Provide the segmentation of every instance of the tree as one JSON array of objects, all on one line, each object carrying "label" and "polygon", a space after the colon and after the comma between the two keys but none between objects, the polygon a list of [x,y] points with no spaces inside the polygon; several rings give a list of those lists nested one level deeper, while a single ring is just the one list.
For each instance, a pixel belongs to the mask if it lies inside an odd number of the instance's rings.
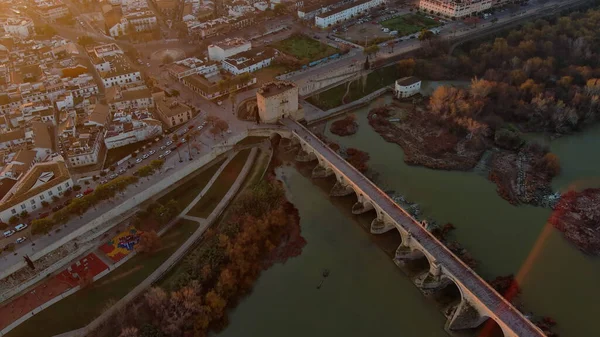
[{"label": "tree", "polygon": [[561,169],[560,163],[559,159],[557,155],[552,153],[546,153],[539,162],[539,167],[547,172],[552,177],[556,176],[560,173]]},{"label": "tree", "polygon": [[432,39],[435,35],[431,30],[429,30],[425,29],[421,31],[418,37],[420,41],[427,41]]},{"label": "tree", "polygon": [[154,170],[151,166],[147,165],[141,167],[136,171],[139,177],[146,177],[152,175],[154,171]]},{"label": "tree", "polygon": [[364,48],[363,51],[367,56],[376,55],[379,51],[380,49],[378,45],[376,44],[375,44]]},{"label": "tree", "polygon": [[368,55],[365,60],[364,66],[364,70],[368,70],[370,69],[370,65],[368,57]]},{"label": "tree", "polygon": [[19,221],[19,217],[15,215],[14,215],[9,218],[9,224],[14,225],[16,225]]},{"label": "tree", "polygon": [[412,58],[408,58],[410,59],[405,59],[401,60],[397,63],[399,75],[400,77],[404,77],[413,76],[415,71],[416,65],[416,61]]},{"label": "tree", "polygon": [[156,170],[160,169],[163,165],[164,164],[164,160],[162,159],[155,159],[157,160],[153,160],[150,164],[151,167]]},{"label": "tree", "polygon": [[138,337],[140,336],[138,332],[139,332],[137,328],[133,327],[129,327],[122,329],[122,330],[119,336],[117,337]]},{"label": "tree", "polygon": [[220,118],[214,115],[210,115],[206,117],[206,121],[212,125],[214,125],[217,120],[220,120]]},{"label": "tree", "polygon": [[287,8],[284,4],[280,3],[276,3],[273,9],[273,10],[276,15],[282,15],[286,13],[287,12]]},{"label": "tree", "polygon": [[73,186],[73,190],[77,192],[78,191],[80,191],[82,187],[79,185],[77,184]]},{"label": "tree", "polygon": [[221,135],[230,128],[227,122],[221,119],[220,119],[215,123],[215,127],[219,129],[221,133]]},{"label": "tree", "polygon": [[49,202],[48,202],[44,200],[44,201],[41,202],[42,206],[44,207],[48,207],[49,206]]},{"label": "tree", "polygon": [[157,251],[161,246],[161,239],[155,231],[146,231],[141,234],[139,243],[135,247],[137,252],[147,254],[151,254]]},{"label": "tree", "polygon": [[32,228],[32,234],[45,234],[49,232],[53,227],[56,223],[52,220],[47,218],[41,218],[43,219],[39,219],[33,220],[31,224]]},{"label": "tree", "polygon": [[20,214],[20,216],[23,220],[24,219],[28,218],[29,214],[27,210],[23,210]]},{"label": "tree", "polygon": [[188,146],[188,153],[190,161],[192,159],[191,154],[191,144],[190,146],[191,140],[191,136],[190,134],[186,134],[184,137],[185,140]]}]

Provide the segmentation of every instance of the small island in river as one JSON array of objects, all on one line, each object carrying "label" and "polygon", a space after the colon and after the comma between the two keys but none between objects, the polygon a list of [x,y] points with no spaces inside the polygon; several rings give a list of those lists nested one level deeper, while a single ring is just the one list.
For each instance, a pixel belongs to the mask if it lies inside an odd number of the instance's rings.
[{"label": "small island in river", "polygon": [[345,118],[332,122],[330,128],[331,133],[335,134],[339,136],[347,136],[355,134],[358,130],[358,123],[355,121],[356,117],[352,114],[348,114]]},{"label": "small island in river", "polygon": [[573,243],[581,250],[589,254],[600,255],[600,188],[594,189],[587,189],[580,192],[572,191],[563,194],[549,220],[552,225],[563,233],[567,239]]}]

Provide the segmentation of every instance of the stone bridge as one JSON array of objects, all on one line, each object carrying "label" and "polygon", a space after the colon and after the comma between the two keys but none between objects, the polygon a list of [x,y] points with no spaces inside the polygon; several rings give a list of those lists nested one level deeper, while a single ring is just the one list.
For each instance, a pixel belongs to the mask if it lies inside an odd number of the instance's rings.
[{"label": "stone bridge", "polygon": [[[431,291],[444,287],[452,282],[456,285],[460,292],[461,302],[449,317],[445,327],[449,330],[476,328],[490,318],[497,323],[506,337],[544,336],[543,332],[507,301],[439,241],[416,220],[397,204],[385,193],[303,126],[293,120],[285,118],[280,121],[287,129],[272,127],[271,133],[277,133],[291,145],[299,146],[300,150],[296,156],[297,161],[305,162],[314,161],[318,162],[312,173],[314,178],[326,177],[335,175],[336,182],[331,192],[331,196],[343,196],[353,194],[357,195],[357,201],[352,208],[354,215],[373,210],[377,216],[371,223],[371,233],[379,234],[396,229],[399,233],[403,241],[396,251],[395,262],[400,264],[405,261],[424,256],[429,261],[429,270],[415,280],[416,285],[423,290]],[[265,127],[261,132],[268,132]]]}]

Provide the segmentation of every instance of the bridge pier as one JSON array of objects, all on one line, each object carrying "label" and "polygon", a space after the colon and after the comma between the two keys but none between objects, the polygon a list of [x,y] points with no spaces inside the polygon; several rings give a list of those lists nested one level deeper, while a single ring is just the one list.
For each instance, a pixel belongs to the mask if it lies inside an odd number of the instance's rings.
[{"label": "bridge pier", "polygon": [[402,267],[407,261],[411,261],[423,258],[424,254],[418,250],[414,250],[409,246],[402,244],[396,250],[394,258],[394,262],[397,266]]},{"label": "bridge pier", "polygon": [[350,195],[350,194],[354,193],[354,190],[349,186],[337,181],[330,192],[330,196],[338,196],[338,197]]},{"label": "bridge pier", "polygon": [[382,234],[387,232],[395,228],[394,224],[390,221],[386,221],[385,217],[383,218],[377,217],[371,222],[370,231],[371,234]]},{"label": "bridge pier", "polygon": [[319,163],[312,171],[312,177],[315,178],[325,178],[334,174],[334,172],[331,168],[331,167]]},{"label": "bridge pier", "polygon": [[352,213],[356,215],[365,213],[373,209],[373,204],[372,206],[371,202],[366,201],[364,202],[359,200],[353,205],[352,209]]},{"label": "bridge pier", "polygon": [[316,155],[312,152],[308,152],[303,149],[301,149],[298,153],[295,158],[296,161],[303,162],[308,162],[312,161],[316,159]]},{"label": "bridge pier", "polygon": [[449,331],[453,331],[465,329],[470,329],[478,327],[486,321],[489,317],[482,316],[476,308],[467,300],[463,298],[452,315],[452,316],[446,323],[445,328]]},{"label": "bridge pier", "polygon": [[435,261],[430,263],[430,270],[418,276],[414,281],[415,283],[423,292],[428,293],[435,292],[435,291],[444,287],[453,282],[447,278],[441,278],[441,266]]}]

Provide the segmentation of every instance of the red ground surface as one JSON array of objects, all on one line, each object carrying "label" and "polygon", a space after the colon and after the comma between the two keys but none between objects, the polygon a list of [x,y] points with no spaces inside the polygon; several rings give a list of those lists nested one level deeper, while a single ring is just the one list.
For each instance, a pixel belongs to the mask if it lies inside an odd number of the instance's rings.
[{"label": "red ground surface", "polygon": [[95,276],[109,267],[93,253],[86,256],[58,274],[48,279],[31,290],[8,303],[0,307],[0,329],[4,328],[30,311],[64,292],[78,285],[80,281],[74,276],[75,272],[80,277],[88,272]]}]

